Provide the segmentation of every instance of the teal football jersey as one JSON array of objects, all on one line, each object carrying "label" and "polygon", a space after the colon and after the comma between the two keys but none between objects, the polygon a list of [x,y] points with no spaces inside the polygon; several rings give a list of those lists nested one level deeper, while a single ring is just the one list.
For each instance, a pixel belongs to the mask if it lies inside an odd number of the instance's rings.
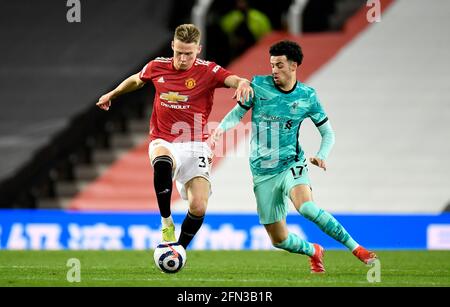
[{"label": "teal football jersey", "polygon": [[314,89],[300,82],[289,92],[284,92],[275,85],[272,76],[255,76],[252,81],[252,85],[255,94],[252,100],[248,101],[241,105],[243,108],[252,108],[252,128],[250,162],[251,168],[253,175],[266,175],[280,173],[291,166],[294,163],[305,159],[303,151],[299,143],[299,132],[303,120],[310,118],[318,128],[329,120],[317,97]]}]

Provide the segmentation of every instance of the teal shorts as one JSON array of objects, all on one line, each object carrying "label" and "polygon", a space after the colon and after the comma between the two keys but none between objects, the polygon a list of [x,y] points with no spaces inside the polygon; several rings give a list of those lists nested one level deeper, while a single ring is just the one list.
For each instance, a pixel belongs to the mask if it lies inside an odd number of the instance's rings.
[{"label": "teal shorts", "polygon": [[257,210],[259,218],[259,222],[264,225],[278,222],[286,218],[289,208],[290,190],[297,185],[310,185],[306,160],[303,160],[292,165],[280,174],[259,176],[255,175],[253,178],[254,188],[254,192],[257,203]]}]

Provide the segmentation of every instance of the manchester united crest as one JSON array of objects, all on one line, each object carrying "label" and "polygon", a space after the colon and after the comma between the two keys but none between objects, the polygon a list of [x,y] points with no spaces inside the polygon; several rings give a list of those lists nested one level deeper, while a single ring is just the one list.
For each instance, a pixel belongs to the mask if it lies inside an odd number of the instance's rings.
[{"label": "manchester united crest", "polygon": [[196,80],[192,78],[190,78],[185,81],[185,85],[187,89],[193,89],[196,85]]}]

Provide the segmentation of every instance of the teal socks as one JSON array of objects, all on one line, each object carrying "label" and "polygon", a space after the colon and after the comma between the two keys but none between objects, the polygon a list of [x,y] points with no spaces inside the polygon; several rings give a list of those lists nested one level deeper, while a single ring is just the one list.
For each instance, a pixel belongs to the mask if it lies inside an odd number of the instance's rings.
[{"label": "teal socks", "polygon": [[295,234],[291,233],[289,233],[287,239],[286,239],[282,242],[278,244],[274,244],[274,246],[278,248],[283,249],[289,252],[308,255],[309,256],[313,256],[315,251],[314,245],[302,239]]},{"label": "teal socks", "polygon": [[314,223],[324,232],[336,240],[340,242],[346,246],[349,250],[353,251],[358,245],[349,234],[345,229],[331,214],[316,206],[314,202],[310,201],[304,203],[300,208],[299,213],[306,218]]}]

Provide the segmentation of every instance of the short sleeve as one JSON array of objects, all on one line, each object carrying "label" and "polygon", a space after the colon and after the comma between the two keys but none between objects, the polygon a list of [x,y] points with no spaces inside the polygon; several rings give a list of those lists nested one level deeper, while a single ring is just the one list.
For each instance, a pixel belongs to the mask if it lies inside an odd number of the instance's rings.
[{"label": "short sleeve", "polygon": [[145,82],[151,81],[152,77],[152,71],[153,61],[151,61],[144,66],[139,75],[140,79]]},{"label": "short sleeve", "polygon": [[317,128],[318,127],[319,127],[327,122],[328,120],[327,114],[325,112],[318,98],[315,90],[311,93],[310,100],[311,108],[309,114],[309,116]]},{"label": "short sleeve", "polygon": [[219,65],[213,62],[210,62],[208,66],[208,72],[213,75],[212,76],[213,81],[214,79],[213,85],[214,83],[214,88],[221,87],[225,87],[225,83],[224,83],[226,78],[232,75],[232,73]]}]

